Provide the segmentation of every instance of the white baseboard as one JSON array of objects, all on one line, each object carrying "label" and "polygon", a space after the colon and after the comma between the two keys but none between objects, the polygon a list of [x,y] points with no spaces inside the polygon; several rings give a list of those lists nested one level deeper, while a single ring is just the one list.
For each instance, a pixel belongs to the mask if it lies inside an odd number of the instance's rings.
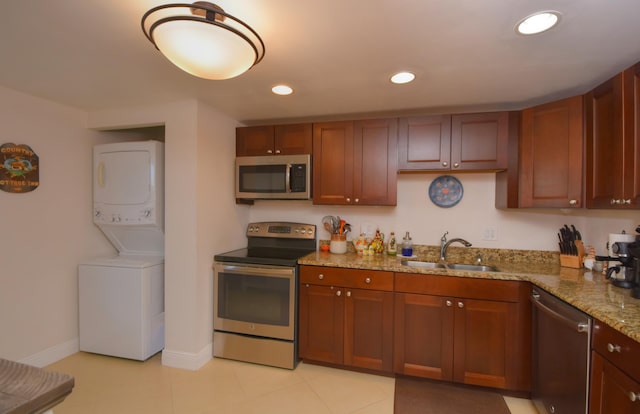
[{"label": "white baseboard", "polygon": [[33,355],[20,359],[18,362],[41,368],[51,364],[76,353],[79,352],[79,337],[46,349]]},{"label": "white baseboard", "polygon": [[162,365],[189,370],[196,371],[206,364],[208,361],[212,359],[212,343],[210,343],[197,353],[188,353],[177,351],[172,351],[165,348],[162,352]]}]

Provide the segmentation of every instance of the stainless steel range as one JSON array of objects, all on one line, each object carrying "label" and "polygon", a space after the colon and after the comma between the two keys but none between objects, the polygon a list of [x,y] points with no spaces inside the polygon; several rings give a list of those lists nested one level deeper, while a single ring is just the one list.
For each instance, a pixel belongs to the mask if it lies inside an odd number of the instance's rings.
[{"label": "stainless steel range", "polygon": [[214,318],[213,351],[214,356],[291,369],[297,365],[297,313],[298,259],[316,250],[316,225],[285,222],[260,222],[249,224],[247,228],[248,246],[244,248],[214,256]]}]

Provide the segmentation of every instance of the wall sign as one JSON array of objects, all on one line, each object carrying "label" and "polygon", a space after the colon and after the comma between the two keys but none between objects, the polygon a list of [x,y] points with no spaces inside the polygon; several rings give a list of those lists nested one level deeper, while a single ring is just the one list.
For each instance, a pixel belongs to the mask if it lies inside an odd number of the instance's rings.
[{"label": "wall sign", "polygon": [[16,193],[23,193],[32,191],[39,186],[39,167],[38,169],[39,157],[29,146],[23,144],[17,145],[13,143],[5,143],[0,146],[0,189],[7,192]]}]

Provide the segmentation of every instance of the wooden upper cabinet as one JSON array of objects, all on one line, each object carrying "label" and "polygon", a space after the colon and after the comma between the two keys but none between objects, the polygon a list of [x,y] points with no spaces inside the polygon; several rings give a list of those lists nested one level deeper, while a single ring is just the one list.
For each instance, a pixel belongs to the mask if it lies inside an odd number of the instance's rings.
[{"label": "wooden upper cabinet", "polygon": [[244,127],[236,128],[236,156],[242,156],[285,155],[306,154],[312,154],[312,124],[293,124],[289,125],[275,125]]},{"label": "wooden upper cabinet", "polygon": [[441,170],[462,171],[495,171],[505,169],[507,164],[510,112],[493,112],[491,113],[481,113],[402,118],[400,122],[398,152],[399,150],[398,171],[437,171]]},{"label": "wooden upper cabinet", "polygon": [[400,118],[399,123],[398,150],[398,170],[402,171],[421,170],[449,170],[451,138],[451,115],[436,115],[434,116]]},{"label": "wooden upper cabinet", "polygon": [[619,209],[640,209],[640,170],[637,166],[640,161],[640,62],[600,85],[586,95],[586,208]]},{"label": "wooden upper cabinet", "polygon": [[577,96],[523,110],[521,114],[521,126],[519,152],[519,189],[512,189],[518,192],[519,202],[517,207],[544,207],[575,208],[582,207],[583,155],[583,96]]},{"label": "wooden upper cabinet", "polygon": [[396,205],[397,195],[397,118],[354,121],[315,123],[313,130],[313,204],[378,205]]}]

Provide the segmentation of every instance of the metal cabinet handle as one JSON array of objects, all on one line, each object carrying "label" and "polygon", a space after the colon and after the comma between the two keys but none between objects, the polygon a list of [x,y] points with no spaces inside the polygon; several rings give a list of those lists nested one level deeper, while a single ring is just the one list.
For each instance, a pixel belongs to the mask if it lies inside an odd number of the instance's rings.
[{"label": "metal cabinet handle", "polygon": [[336,296],[341,296],[342,294],[340,290],[339,289],[336,293]]},{"label": "metal cabinet handle", "polygon": [[624,203],[622,204],[630,205],[631,203],[631,199],[626,199],[622,201]]},{"label": "metal cabinet handle", "polygon": [[309,288],[309,284],[308,283],[304,285],[306,286],[304,287]]},{"label": "metal cabinet handle", "polygon": [[281,152],[278,148],[275,152],[276,154],[280,154]]},{"label": "metal cabinet handle", "polygon": [[456,163],[453,164],[454,169],[455,168],[457,168],[461,165],[460,164],[456,162]]},{"label": "metal cabinet handle", "polygon": [[346,295],[348,296],[346,297],[351,297],[351,291],[347,291]]},{"label": "metal cabinet handle", "polygon": [[365,283],[369,284],[370,282],[371,284],[371,279],[370,277],[366,277],[365,279]]},{"label": "metal cabinet handle", "polygon": [[461,301],[458,302],[458,307],[460,308],[464,308],[464,303]]},{"label": "metal cabinet handle", "polygon": [[352,202],[351,201],[351,200],[348,196],[346,199],[347,204],[348,203]]},{"label": "metal cabinet handle", "polygon": [[578,204],[577,200],[573,199],[572,198],[569,202],[570,205],[572,206],[576,206]]},{"label": "metal cabinet handle", "polygon": [[640,393],[635,393],[637,392],[630,391],[629,393],[629,397],[630,401],[635,402],[640,400]]},{"label": "metal cabinet handle", "polygon": [[447,299],[445,303],[447,307],[451,307],[453,305],[452,301],[448,300]]},{"label": "metal cabinet handle", "polygon": [[273,152],[274,151],[270,149],[268,150],[267,151],[268,154],[272,154]]},{"label": "metal cabinet handle", "polygon": [[355,203],[359,203],[359,198],[355,198]]},{"label": "metal cabinet handle", "polygon": [[607,345],[607,350],[611,353],[616,352],[620,353],[621,352],[621,348],[620,345],[616,345],[609,343]]},{"label": "metal cabinet handle", "polygon": [[448,165],[448,161],[447,163],[446,161],[441,164],[445,167],[449,166]]},{"label": "metal cabinet handle", "polygon": [[324,278],[324,275],[322,274],[318,274],[318,278],[321,280],[325,279]]}]

